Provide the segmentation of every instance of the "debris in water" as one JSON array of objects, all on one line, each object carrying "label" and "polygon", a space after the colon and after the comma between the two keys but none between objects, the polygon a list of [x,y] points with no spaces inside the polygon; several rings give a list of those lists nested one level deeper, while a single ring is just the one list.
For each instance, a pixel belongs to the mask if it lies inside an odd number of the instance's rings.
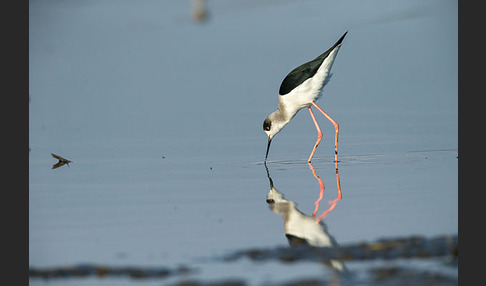
[{"label": "debris in water", "polygon": [[53,157],[59,160],[57,163],[52,166],[52,169],[55,169],[60,167],[66,164],[67,164],[69,168],[69,163],[71,163],[71,161],[64,158],[60,156],[56,155],[52,153],[51,152],[52,157]]}]

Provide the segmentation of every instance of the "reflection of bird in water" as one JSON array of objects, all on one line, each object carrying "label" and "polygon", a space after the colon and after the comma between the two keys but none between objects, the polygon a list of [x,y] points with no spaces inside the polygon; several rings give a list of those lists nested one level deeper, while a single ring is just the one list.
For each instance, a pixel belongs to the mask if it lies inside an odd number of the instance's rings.
[{"label": "reflection of bird in water", "polygon": [[59,160],[57,163],[52,166],[52,169],[55,169],[64,165],[67,164],[69,168],[69,163],[71,163],[71,161],[61,157],[61,156],[56,155],[52,153],[51,152],[52,157],[53,157]]},{"label": "reflection of bird in water", "polygon": [[[303,213],[298,209],[295,202],[287,200],[284,197],[275,187],[269,173],[266,163],[267,176],[270,182],[270,189],[266,200],[272,212],[279,214],[283,217],[284,223],[284,232],[291,246],[304,245],[308,245],[314,247],[326,247],[337,248],[338,246],[337,242],[329,233],[326,226],[323,221],[318,221],[314,216],[310,216]],[[338,271],[342,272],[346,271],[344,264],[340,261],[336,260],[331,260],[331,266]]]},{"label": "reflection of bird in water", "polygon": [[318,133],[318,137],[313,149],[307,162],[310,162],[322,137],[322,133],[311,108],[311,104],[322,113],[333,125],[335,129],[335,161],[337,161],[337,152],[339,125],[316,104],[320,96],[322,89],[330,78],[330,70],[343,40],[347,33],[347,31],[331,48],[313,60],[303,64],[291,71],[285,78],[281,84],[279,91],[278,102],[278,109],[267,117],[264,121],[263,128],[268,137],[268,142],[265,160],[267,160],[270,144],[273,138],[285,125],[289,123],[299,110],[307,107]]}]

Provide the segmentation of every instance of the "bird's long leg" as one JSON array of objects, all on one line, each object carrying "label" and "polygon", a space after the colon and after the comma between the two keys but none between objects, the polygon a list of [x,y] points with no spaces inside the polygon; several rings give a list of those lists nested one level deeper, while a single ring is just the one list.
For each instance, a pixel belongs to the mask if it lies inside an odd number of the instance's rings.
[{"label": "bird's long leg", "polygon": [[[339,124],[335,121],[328,115],[314,102],[312,102],[312,105],[318,109],[333,125],[335,129],[335,162],[338,162],[338,140],[339,128]],[[316,125],[317,127],[317,124],[314,117],[311,112],[314,122]],[[310,111],[310,107],[309,105],[309,109]],[[309,161],[310,163],[310,159],[309,157]]]},{"label": "bird's long leg", "polygon": [[313,156],[320,142],[322,137],[322,133],[316,120],[312,110],[310,106],[308,108],[309,112],[317,130],[318,134],[317,140],[308,160],[308,163],[310,163]]}]

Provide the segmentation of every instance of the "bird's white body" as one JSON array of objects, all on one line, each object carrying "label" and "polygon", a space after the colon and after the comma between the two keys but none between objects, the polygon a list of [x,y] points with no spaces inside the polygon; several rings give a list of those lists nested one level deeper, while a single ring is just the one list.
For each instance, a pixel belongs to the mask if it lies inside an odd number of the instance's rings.
[{"label": "bird's white body", "polygon": [[295,88],[289,93],[285,95],[279,95],[278,100],[279,108],[285,111],[287,117],[291,119],[298,111],[311,105],[311,103],[317,101],[321,94],[322,89],[328,80],[331,68],[340,46],[337,46],[324,61],[314,76],[305,80],[302,84]]}]

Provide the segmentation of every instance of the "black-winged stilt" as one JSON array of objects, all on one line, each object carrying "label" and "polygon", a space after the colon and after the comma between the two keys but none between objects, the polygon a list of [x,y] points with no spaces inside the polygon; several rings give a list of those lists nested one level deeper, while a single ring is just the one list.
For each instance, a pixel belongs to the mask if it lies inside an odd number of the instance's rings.
[{"label": "black-winged stilt", "polygon": [[316,108],[334,125],[335,131],[335,160],[337,163],[338,141],[339,125],[315,103],[319,99],[322,89],[327,82],[332,65],[343,40],[347,33],[347,31],[332,47],[325,52],[314,59],[297,67],[288,74],[282,82],[279,90],[278,103],[278,109],[267,117],[263,124],[263,128],[268,137],[268,142],[265,160],[266,163],[271,142],[273,138],[285,125],[289,123],[299,110],[307,107],[318,133],[318,138],[308,160],[310,162],[322,137],[322,133],[311,108],[311,104]]}]

